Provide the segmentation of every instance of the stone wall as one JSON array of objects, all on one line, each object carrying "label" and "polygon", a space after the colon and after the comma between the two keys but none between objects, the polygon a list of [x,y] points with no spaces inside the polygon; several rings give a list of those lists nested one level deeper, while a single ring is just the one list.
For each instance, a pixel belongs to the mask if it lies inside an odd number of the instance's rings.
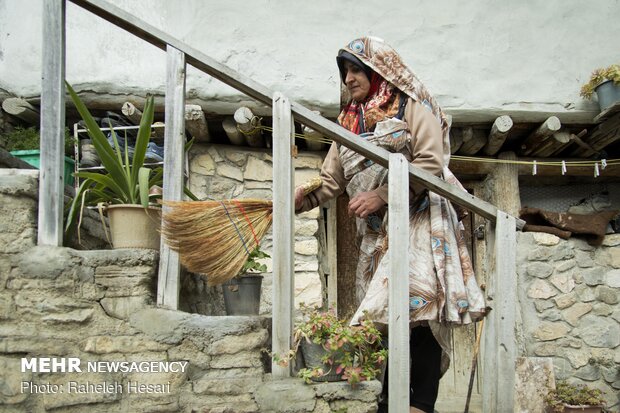
[{"label": "stone wall", "polygon": [[[156,308],[154,302],[158,255],[157,251],[128,249],[114,250],[80,251],[68,248],[36,246],[37,178],[30,172],[0,169],[0,411],[5,412],[205,412],[315,412],[344,411],[366,413],[376,412],[379,382],[366,383],[353,392],[346,383],[306,385],[299,379],[272,381],[269,374],[270,317],[214,317]],[[82,372],[35,372],[21,367],[21,358],[78,358]],[[130,371],[87,369],[88,362],[123,363],[130,367],[146,362],[177,363],[175,371]]]},{"label": "stone wall", "polygon": [[[253,149],[220,145],[194,145],[189,158],[189,189],[201,199],[249,198],[272,199],[272,183],[273,173],[271,152],[267,149]],[[295,302],[321,306],[324,302],[324,270],[319,264],[319,256],[324,253],[323,248],[319,243],[322,218],[318,208],[295,217]],[[182,296],[188,311],[212,315],[224,314],[220,287],[208,287],[203,279],[193,274],[185,274],[183,278],[183,287]],[[296,185],[318,176],[323,157],[318,153],[301,153],[294,161]],[[267,272],[263,274],[263,285],[261,293],[261,314],[271,314],[272,290],[272,259],[266,259]],[[269,231],[261,242],[261,247],[272,256],[273,251],[271,231]]]},{"label": "stone wall", "polygon": [[538,233],[519,233],[518,238],[517,268],[519,280],[519,297],[523,330],[522,339],[527,356],[552,357],[556,379],[587,384],[602,390],[612,411],[618,410],[620,389],[620,308],[618,304],[620,292],[620,234],[608,235],[600,247],[594,247],[577,238],[562,240],[553,235]]}]

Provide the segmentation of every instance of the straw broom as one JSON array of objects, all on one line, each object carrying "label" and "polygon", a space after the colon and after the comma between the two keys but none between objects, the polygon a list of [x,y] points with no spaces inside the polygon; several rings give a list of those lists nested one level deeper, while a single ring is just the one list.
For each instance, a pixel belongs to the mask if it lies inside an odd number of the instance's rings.
[{"label": "straw broom", "polygon": [[[164,240],[173,250],[179,252],[181,262],[190,272],[206,274],[209,285],[216,285],[227,281],[237,275],[251,252],[259,245],[262,238],[271,226],[273,205],[271,200],[251,199],[234,199],[230,200],[186,201],[167,201],[163,216],[161,233]],[[321,186],[320,178],[315,178],[302,186],[306,195]]]}]

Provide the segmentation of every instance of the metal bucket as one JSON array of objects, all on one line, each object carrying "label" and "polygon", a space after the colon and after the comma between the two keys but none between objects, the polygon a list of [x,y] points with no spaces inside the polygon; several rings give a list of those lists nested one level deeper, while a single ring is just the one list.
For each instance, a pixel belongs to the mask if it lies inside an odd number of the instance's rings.
[{"label": "metal bucket", "polygon": [[620,85],[614,84],[612,80],[607,80],[599,85],[595,88],[601,112],[611,106],[616,102],[620,102]]},{"label": "metal bucket", "polygon": [[262,275],[245,275],[240,277],[236,277],[227,282],[222,284],[224,296],[224,302],[227,315],[259,315]]}]

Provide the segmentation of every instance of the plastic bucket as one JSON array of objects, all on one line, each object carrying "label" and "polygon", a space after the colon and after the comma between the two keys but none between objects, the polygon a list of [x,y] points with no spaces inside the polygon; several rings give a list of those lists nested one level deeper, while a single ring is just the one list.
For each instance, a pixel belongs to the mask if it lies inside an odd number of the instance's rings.
[{"label": "plastic bucket", "polygon": [[[40,169],[40,150],[18,150],[9,152],[14,156],[22,160],[35,168]],[[74,175],[73,177],[75,161],[65,155],[64,160],[64,184],[72,186],[74,183]]]},{"label": "plastic bucket", "polygon": [[145,208],[140,205],[122,204],[117,205],[111,205],[106,208],[109,219],[112,242],[113,248],[142,248],[160,250],[161,209],[154,207]]},{"label": "plastic bucket", "polygon": [[601,112],[611,106],[616,102],[620,102],[620,85],[615,85],[612,80],[607,80],[599,85],[595,88]]},{"label": "plastic bucket", "polygon": [[224,297],[224,302],[227,315],[259,315],[262,279],[262,275],[245,275],[240,277],[236,277],[222,284]]}]

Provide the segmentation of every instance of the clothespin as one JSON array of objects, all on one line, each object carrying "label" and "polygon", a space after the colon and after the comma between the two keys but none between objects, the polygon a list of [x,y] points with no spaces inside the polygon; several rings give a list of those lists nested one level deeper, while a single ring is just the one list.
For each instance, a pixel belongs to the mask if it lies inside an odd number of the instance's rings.
[{"label": "clothespin", "polygon": [[594,177],[596,178],[600,175],[599,170],[598,162],[595,162],[594,169]]},{"label": "clothespin", "polygon": [[602,167],[603,171],[607,166],[607,162],[606,159],[602,159],[601,162]]},{"label": "clothespin", "polygon": [[566,164],[565,160],[562,160],[562,175],[565,175],[567,171]]},{"label": "clothespin", "polygon": [[537,163],[535,159],[533,162],[533,164],[532,175],[536,175],[537,173]]}]

